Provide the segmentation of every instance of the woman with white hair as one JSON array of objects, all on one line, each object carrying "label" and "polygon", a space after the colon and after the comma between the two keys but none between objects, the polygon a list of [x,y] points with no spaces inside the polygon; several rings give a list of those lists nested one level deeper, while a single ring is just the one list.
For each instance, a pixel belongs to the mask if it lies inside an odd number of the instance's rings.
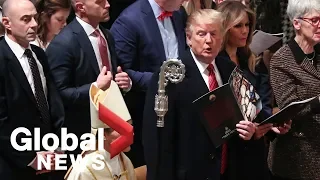
[{"label": "woman with white hair", "polygon": [[[316,96],[320,94],[320,7],[320,0],[289,0],[288,3],[287,13],[294,27],[296,36],[274,54],[271,60],[270,67],[271,84],[278,104],[280,109],[293,102],[307,99]],[[270,144],[269,161],[269,166],[275,180],[287,180],[291,179],[308,180],[320,180],[320,174],[320,110],[319,101],[317,100],[292,119],[292,129],[286,134],[280,135]]]}]

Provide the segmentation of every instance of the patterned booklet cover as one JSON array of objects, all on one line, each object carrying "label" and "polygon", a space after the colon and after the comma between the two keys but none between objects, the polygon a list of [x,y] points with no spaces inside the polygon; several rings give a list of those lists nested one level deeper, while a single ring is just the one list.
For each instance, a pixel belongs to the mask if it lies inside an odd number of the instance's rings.
[{"label": "patterned booklet cover", "polygon": [[236,133],[236,124],[242,120],[255,121],[255,119],[258,115],[262,107],[261,100],[259,96],[253,86],[245,77],[239,68],[235,68],[230,77],[228,83],[200,97],[193,102],[195,108],[199,110],[203,116],[203,118],[200,118],[206,129],[214,145],[218,147],[230,138]]},{"label": "patterned booklet cover", "polygon": [[261,110],[262,109],[262,105],[261,100],[255,89],[251,83],[244,77],[242,71],[237,68],[235,68],[229,79],[229,84],[231,88],[243,115],[244,119],[250,121],[254,121],[257,116]]}]

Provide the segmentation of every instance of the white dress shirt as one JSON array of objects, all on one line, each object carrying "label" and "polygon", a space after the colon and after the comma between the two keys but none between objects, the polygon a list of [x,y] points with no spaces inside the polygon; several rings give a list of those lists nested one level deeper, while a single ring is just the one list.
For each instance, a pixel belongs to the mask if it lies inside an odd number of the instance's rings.
[{"label": "white dress shirt", "polygon": [[[99,49],[99,44],[98,46],[99,41],[98,37],[95,36],[94,33],[96,29],[98,29],[101,35],[106,41],[107,44],[107,42],[106,37],[105,39],[104,35],[99,27],[94,28],[89,24],[78,17],[76,17],[77,20],[83,28],[89,38],[89,39],[94,50],[99,68],[101,70],[103,66],[102,64],[102,60]],[[108,55],[110,71],[112,72],[111,55],[110,56],[109,46],[108,49]],[[129,88],[123,90],[126,92],[130,91],[132,86],[132,82],[130,78],[129,79],[130,83]],[[97,86],[96,82],[92,83],[96,86]],[[108,47],[108,44],[107,45]]]},{"label": "white dress shirt", "polygon": [[[190,48],[190,51],[195,62],[205,82],[209,90],[210,90],[209,83],[209,71],[207,70],[207,66],[208,68],[209,64],[204,63],[198,60],[196,56],[194,54]],[[218,83],[219,87],[223,85],[223,83],[219,72],[217,67],[215,63],[215,59],[214,61],[213,59],[212,64],[214,67],[214,69],[215,77]]]},{"label": "white dress shirt", "polygon": [[[97,62],[100,70],[101,70],[103,66],[102,65],[102,59],[100,54],[99,47],[98,42],[99,44],[99,39],[98,37],[94,35],[95,30],[98,29],[101,35],[105,40],[107,42],[106,37],[105,39],[104,35],[98,25],[96,28],[93,27],[89,24],[78,17],[76,17],[76,19],[80,24],[83,28],[89,38],[90,41],[93,48],[94,52],[96,56]],[[108,55],[110,71],[112,71],[111,58],[110,52],[108,47]],[[108,44],[105,45],[109,46],[108,45]]]},{"label": "white dress shirt", "polygon": [[[27,56],[24,54],[26,49],[10,39],[6,34],[4,38],[8,45],[15,55],[20,63],[23,70],[29,83],[33,93],[35,94],[35,89],[34,84],[33,77],[30,66],[29,65]],[[30,49],[34,58],[36,61],[39,71],[45,96],[47,96],[47,92],[46,79],[44,73],[43,68],[41,64],[37,58],[36,54],[32,51],[30,44],[28,48],[29,49]]]},{"label": "white dress shirt", "polygon": [[178,58],[178,43],[177,38],[175,33],[174,28],[172,24],[171,18],[166,18],[162,21],[161,22],[158,18],[162,12],[163,11],[159,5],[153,0],[149,0],[149,2],[153,11],[159,28],[161,35],[164,47],[165,53],[167,59],[174,58]]}]

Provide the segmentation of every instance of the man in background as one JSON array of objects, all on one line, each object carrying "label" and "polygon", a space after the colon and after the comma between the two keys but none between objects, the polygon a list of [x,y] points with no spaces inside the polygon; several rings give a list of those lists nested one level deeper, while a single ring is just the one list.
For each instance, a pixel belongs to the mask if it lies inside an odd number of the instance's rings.
[{"label": "man in background", "polygon": [[[99,25],[100,22],[105,22],[109,20],[109,4],[107,0],[98,1],[94,0],[72,0],[72,5],[77,17],[69,24],[55,37],[46,50],[51,71],[55,82],[63,101],[66,115],[65,122],[63,126],[68,128],[68,133],[74,133],[78,139],[85,133],[91,133],[89,93],[90,86],[93,82],[99,88],[103,90],[108,88],[113,79],[123,91],[130,90],[130,79],[126,73],[122,71],[121,67],[117,67],[117,61],[114,46],[114,41],[110,32]],[[77,154],[82,152],[78,147],[75,151],[66,153]]]},{"label": "man in background", "polygon": [[[33,4],[28,0],[6,0],[3,5],[3,15],[2,22],[6,31],[5,36],[1,37],[0,44],[0,136],[0,168],[6,168],[0,170],[0,178],[7,180],[25,179],[40,180],[47,180],[52,173],[45,173],[37,175],[38,171],[37,164],[38,158],[41,156],[46,159],[49,155],[53,161],[55,153],[46,151],[39,143],[40,151],[32,148],[37,146],[31,142],[34,146],[31,146],[31,150],[18,151],[13,147],[10,137],[13,131],[21,126],[33,133],[35,128],[40,128],[40,135],[39,139],[42,139],[45,134],[54,133],[59,137],[64,118],[64,112],[62,102],[51,77],[46,55],[42,49],[29,43],[36,39],[37,24],[34,18],[37,12]],[[22,133],[17,135],[16,141],[21,147],[26,143],[23,139],[31,137]],[[51,164],[51,170],[55,167]]]},{"label": "man in background", "polygon": [[[178,11],[182,3],[187,0],[139,0],[134,3],[123,11],[116,21],[112,24],[111,32],[115,39],[115,47],[118,58],[119,65],[123,67],[125,72],[127,72],[132,80],[132,89],[126,94],[125,99],[133,121],[135,137],[130,153],[128,155],[135,167],[137,167],[145,164],[142,143],[142,124],[144,104],[146,92],[148,88],[149,82],[154,72],[157,72],[164,61],[170,58],[179,58],[180,54],[186,47],[184,28],[185,24],[182,13]],[[149,150],[145,149],[146,157]]]}]

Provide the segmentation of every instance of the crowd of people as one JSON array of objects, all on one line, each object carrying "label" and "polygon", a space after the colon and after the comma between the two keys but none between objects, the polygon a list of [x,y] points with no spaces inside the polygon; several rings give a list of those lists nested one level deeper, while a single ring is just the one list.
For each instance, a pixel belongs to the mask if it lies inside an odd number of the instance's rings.
[{"label": "crowd of people", "polygon": [[[89,180],[94,179],[143,180],[316,180],[320,178],[320,98],[309,105],[292,118],[284,119],[282,124],[270,124],[259,125],[260,122],[242,120],[236,124],[236,135],[217,148],[213,143],[203,123],[204,115],[192,104],[197,98],[226,84],[233,70],[237,67],[256,90],[262,102],[261,116],[266,119],[293,102],[301,101],[320,95],[320,0],[227,0],[221,1],[201,0],[36,0],[1,0],[0,50],[0,179],[9,180],[27,179],[38,180]],[[46,151],[41,144],[40,150],[18,151],[11,145],[11,134],[17,127],[24,127],[32,131],[39,126],[41,140],[48,132],[61,136],[61,128],[65,127],[79,139],[84,133],[97,133],[92,131],[93,125],[99,124],[104,129],[103,138],[105,144],[104,151],[84,152],[78,147],[73,151]],[[130,150],[110,158],[110,144],[121,135],[101,122],[92,119],[92,93],[98,94],[115,87],[120,91],[131,118],[128,122],[134,126],[134,140]],[[155,111],[155,97],[158,92],[160,67],[166,59],[180,59],[185,66],[185,77],[179,84],[167,84],[168,106],[164,127],[157,127],[158,116]],[[56,153],[78,154],[89,159],[89,163],[94,163],[91,158],[94,154],[101,153],[105,159],[106,169],[97,172],[87,166],[88,161],[80,166],[73,164],[68,158],[66,163],[69,170],[55,170],[55,157]],[[284,33],[284,37],[278,46],[267,47],[261,54],[254,54],[250,47],[256,29],[271,33]],[[51,170],[42,165],[39,171],[38,158],[52,158]],[[17,135],[17,143],[22,146],[29,135]],[[231,113],[225,109],[219,113]]]}]

